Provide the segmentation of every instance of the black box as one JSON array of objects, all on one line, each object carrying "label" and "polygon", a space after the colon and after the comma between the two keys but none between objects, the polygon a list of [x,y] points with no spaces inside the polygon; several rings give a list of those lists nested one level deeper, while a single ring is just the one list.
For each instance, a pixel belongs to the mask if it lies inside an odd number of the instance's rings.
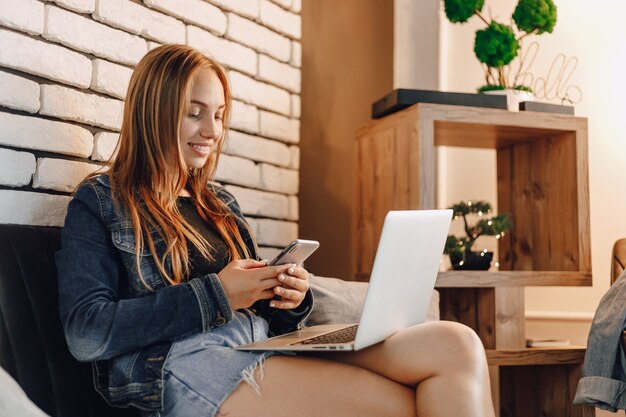
[{"label": "black box", "polygon": [[503,95],[496,95],[446,92],[426,90],[400,89],[396,89],[377,101],[372,106],[372,118],[376,119],[401,110],[417,103],[427,103],[481,107],[507,109],[507,98]]},{"label": "black box", "polygon": [[568,106],[548,103],[527,101],[519,103],[519,111],[529,111],[542,112],[562,114],[570,115],[574,115],[574,106]]}]

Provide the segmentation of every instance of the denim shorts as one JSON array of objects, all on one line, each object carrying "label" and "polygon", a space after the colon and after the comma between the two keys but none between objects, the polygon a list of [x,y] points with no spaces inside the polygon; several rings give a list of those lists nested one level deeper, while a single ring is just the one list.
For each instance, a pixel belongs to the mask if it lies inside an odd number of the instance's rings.
[{"label": "denim shorts", "polygon": [[[234,350],[233,347],[252,342],[267,339],[268,327],[266,320],[247,311],[237,311],[230,322],[209,332],[197,334],[174,343],[164,366],[164,380],[163,411],[143,413],[143,417],[214,417],[225,400],[238,386],[244,380],[260,393],[256,378],[262,378],[262,368],[265,358],[281,352],[249,352]],[[253,372],[259,366],[259,372]]]}]

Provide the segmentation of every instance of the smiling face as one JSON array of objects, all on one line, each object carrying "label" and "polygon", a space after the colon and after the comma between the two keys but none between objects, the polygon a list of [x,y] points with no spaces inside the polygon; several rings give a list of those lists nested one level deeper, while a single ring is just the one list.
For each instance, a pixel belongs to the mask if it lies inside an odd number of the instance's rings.
[{"label": "smiling face", "polygon": [[186,114],[183,118],[181,125],[180,139],[180,148],[182,156],[188,168],[200,169],[204,166],[208,158],[217,148],[218,142],[221,138],[224,128],[225,98],[224,88],[217,75],[213,70],[205,69],[196,74],[190,94],[190,101]]}]

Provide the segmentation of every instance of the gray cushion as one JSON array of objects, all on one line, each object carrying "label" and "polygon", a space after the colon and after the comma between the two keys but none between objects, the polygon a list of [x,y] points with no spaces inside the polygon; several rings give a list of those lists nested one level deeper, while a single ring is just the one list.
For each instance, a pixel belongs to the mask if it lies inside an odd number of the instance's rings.
[{"label": "gray cushion", "polygon": [[[365,297],[369,283],[350,281],[345,281],[340,279],[310,275],[310,286],[314,296],[314,306],[313,311],[305,324],[309,326],[323,324],[332,324],[355,323],[359,321],[364,302]],[[426,321],[439,320],[439,293],[434,289],[427,314]]]}]

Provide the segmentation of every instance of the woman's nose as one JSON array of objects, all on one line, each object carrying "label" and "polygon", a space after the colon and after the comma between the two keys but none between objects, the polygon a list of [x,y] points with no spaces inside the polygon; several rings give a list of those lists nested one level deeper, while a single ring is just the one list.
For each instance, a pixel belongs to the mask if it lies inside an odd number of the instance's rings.
[{"label": "woman's nose", "polygon": [[213,120],[203,124],[201,128],[200,133],[203,137],[211,138],[215,139],[217,137],[219,129],[220,126],[218,121]]}]

